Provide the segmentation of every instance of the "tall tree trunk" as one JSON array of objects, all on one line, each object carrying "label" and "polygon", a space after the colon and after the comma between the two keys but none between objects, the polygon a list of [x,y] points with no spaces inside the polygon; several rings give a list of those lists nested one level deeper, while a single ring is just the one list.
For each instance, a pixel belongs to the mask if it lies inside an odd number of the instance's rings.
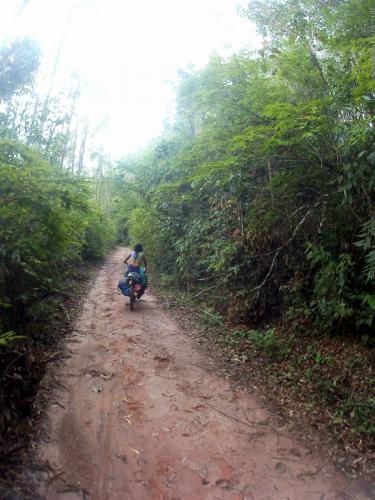
[{"label": "tall tree trunk", "polygon": [[[36,136],[40,137],[40,127],[38,115],[39,110],[40,100],[39,95],[36,95],[29,129],[27,136],[27,144],[32,147],[35,143],[35,138]],[[37,128],[37,133],[35,133],[36,131],[36,126]]]},{"label": "tall tree trunk", "polygon": [[72,144],[71,157],[70,168],[72,175],[74,172],[75,163],[76,151],[77,144],[78,130],[78,124],[72,135]]},{"label": "tall tree trunk", "polygon": [[55,79],[59,65],[60,61],[66,33],[68,27],[70,23],[72,12],[71,7],[67,14],[65,23],[60,39],[58,47],[56,52],[52,70],[50,77],[48,89],[44,102],[43,107],[42,119],[41,128],[42,135],[43,135],[43,131],[46,119],[48,113],[49,103]]},{"label": "tall tree trunk", "polygon": [[87,119],[86,119],[84,123],[80,147],[79,154],[77,170],[77,175],[82,175],[83,168],[84,164],[84,159],[86,144],[87,137],[88,133],[89,123]]}]

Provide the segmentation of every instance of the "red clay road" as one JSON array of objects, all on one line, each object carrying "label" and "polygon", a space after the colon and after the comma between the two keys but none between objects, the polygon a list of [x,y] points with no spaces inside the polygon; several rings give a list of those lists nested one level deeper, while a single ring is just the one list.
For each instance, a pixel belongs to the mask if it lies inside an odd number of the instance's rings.
[{"label": "red clay road", "polygon": [[124,248],[117,248],[102,267],[86,300],[72,336],[68,339],[67,348],[70,355],[61,366],[56,368],[56,374],[64,389],[56,390],[48,410],[48,437],[39,444],[40,457],[51,464],[50,476],[40,486],[40,492],[48,500],[65,500],[83,498],[94,500],[126,499],[189,500],[301,499],[314,500],[370,498],[338,471],[328,459],[311,455],[287,429],[278,429],[272,423],[269,412],[249,393],[236,389],[215,369],[216,363],[209,359],[180,328],[151,294],[147,293],[132,313],[126,305],[128,299],[118,293],[116,287],[123,271]]}]

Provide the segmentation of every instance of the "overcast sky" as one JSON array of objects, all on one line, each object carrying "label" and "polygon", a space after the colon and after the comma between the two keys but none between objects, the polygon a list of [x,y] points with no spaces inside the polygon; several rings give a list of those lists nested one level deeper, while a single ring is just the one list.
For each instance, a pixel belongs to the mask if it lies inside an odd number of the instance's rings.
[{"label": "overcast sky", "polygon": [[237,14],[237,5],[246,5],[246,0],[30,0],[0,0],[0,42],[27,35],[39,41],[44,55],[42,84],[46,84],[59,44],[63,40],[58,74],[54,82],[54,91],[69,87],[72,73],[76,73],[83,82],[84,93],[80,103],[80,115],[87,115],[93,126],[103,122],[103,126],[96,136],[97,146],[102,145],[114,159],[142,147],[151,139],[159,135],[173,99],[173,89],[170,82],[176,81],[177,70],[191,64],[199,68],[205,65],[213,50],[226,55],[245,46],[255,48],[259,45],[254,26]]}]

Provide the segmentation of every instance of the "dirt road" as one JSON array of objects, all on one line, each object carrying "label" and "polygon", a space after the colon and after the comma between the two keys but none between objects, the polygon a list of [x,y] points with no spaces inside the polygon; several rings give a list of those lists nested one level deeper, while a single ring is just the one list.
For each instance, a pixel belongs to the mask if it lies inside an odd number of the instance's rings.
[{"label": "dirt road", "polygon": [[87,498],[91,500],[127,499],[188,500],[303,499],[366,498],[325,459],[312,456],[287,430],[273,425],[269,414],[252,395],[232,388],[228,381],[217,374],[215,363],[199,351],[152,295],[147,293],[134,312],[129,311],[126,298],[117,294],[116,285],[122,273],[125,249],[116,249],[103,266],[85,303],[74,333],[66,346],[70,355],[63,367],[57,368],[57,375],[65,389],[58,390],[51,401],[48,416],[49,439],[40,444],[40,457],[50,463],[53,471],[41,487],[41,493],[49,500]]}]

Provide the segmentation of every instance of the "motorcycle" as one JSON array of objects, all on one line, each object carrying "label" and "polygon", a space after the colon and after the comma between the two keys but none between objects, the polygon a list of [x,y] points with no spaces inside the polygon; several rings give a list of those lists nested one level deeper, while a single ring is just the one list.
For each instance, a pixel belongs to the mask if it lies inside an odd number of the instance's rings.
[{"label": "motorcycle", "polygon": [[130,301],[129,305],[130,307],[130,311],[133,311],[135,302],[138,298],[138,301],[143,294],[145,289],[145,287],[141,284],[142,279],[140,274],[136,272],[132,271],[127,271],[124,278],[119,281],[118,287],[123,295],[128,296]]}]

